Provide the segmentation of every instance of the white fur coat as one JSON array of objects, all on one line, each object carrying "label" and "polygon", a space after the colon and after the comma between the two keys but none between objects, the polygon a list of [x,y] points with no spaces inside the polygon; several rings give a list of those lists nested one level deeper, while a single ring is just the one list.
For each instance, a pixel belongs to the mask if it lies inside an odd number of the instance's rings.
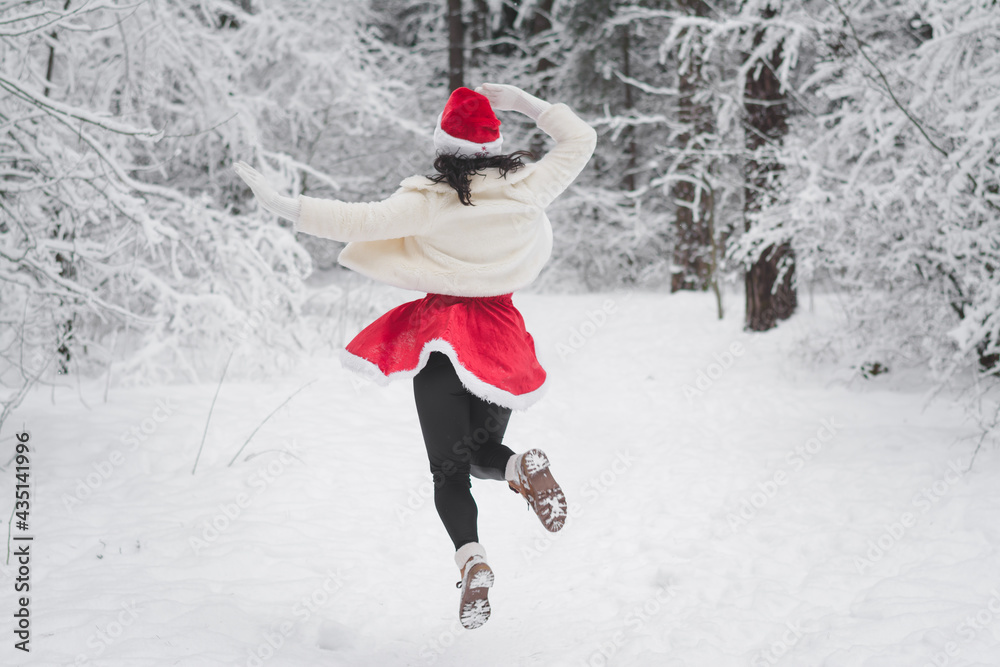
[{"label": "white fur coat", "polygon": [[528,285],[536,278],[552,252],[552,229],[544,209],[575,179],[591,157],[596,145],[596,132],[564,104],[554,104],[537,118],[538,127],[555,139],[556,145],[540,160],[502,178],[496,169],[489,169],[481,176],[472,176],[472,206],[463,206],[448,183],[436,184],[422,176],[407,177],[395,193],[381,202],[351,203],[300,196],[300,215],[295,230],[348,243],[337,261],[347,267],[383,283],[422,292],[475,297],[507,294]]}]

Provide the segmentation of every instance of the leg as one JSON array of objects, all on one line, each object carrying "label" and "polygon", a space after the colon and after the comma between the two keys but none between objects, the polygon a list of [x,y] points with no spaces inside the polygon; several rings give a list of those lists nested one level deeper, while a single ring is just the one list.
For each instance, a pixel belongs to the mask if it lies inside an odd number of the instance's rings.
[{"label": "leg", "polygon": [[473,476],[482,479],[504,480],[508,460],[515,455],[513,451],[503,444],[503,439],[511,414],[511,410],[489,402],[475,396],[471,396],[471,424],[473,428],[469,448],[471,452],[471,472]]},{"label": "leg", "polygon": [[462,446],[470,436],[470,396],[461,383],[446,355],[434,352],[425,368],[414,377],[414,393],[416,406],[435,486],[435,505],[444,526],[457,549],[465,544],[478,541],[477,521],[478,510],[470,490],[470,457],[462,452]]}]

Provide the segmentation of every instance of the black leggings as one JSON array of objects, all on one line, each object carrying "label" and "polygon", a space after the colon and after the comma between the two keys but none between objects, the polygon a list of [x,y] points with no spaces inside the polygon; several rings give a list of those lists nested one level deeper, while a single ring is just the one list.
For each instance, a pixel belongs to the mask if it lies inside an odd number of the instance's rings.
[{"label": "black leggings", "polygon": [[501,443],[512,411],[487,401],[472,394],[463,386],[447,355],[433,351],[426,366],[413,379],[416,407],[435,485],[434,499],[437,511],[456,549],[469,542],[478,542],[477,520],[478,510],[471,493],[470,473],[478,478],[503,480],[507,462],[514,452]]}]

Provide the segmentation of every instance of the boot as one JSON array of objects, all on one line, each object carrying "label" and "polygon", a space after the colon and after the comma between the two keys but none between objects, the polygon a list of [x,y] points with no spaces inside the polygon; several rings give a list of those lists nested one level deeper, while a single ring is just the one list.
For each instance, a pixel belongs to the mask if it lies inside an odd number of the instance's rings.
[{"label": "boot", "polygon": [[478,628],[488,620],[491,609],[487,597],[489,588],[494,584],[494,575],[486,560],[486,552],[478,542],[464,544],[455,554],[455,561],[461,572],[461,579],[456,586],[461,590],[460,601],[460,619],[463,626],[468,629]]},{"label": "boot", "polygon": [[520,494],[534,511],[545,528],[551,532],[557,532],[562,528],[567,517],[567,502],[560,486],[554,479],[549,469],[549,460],[541,450],[533,449],[509,459],[505,476],[511,489]]}]

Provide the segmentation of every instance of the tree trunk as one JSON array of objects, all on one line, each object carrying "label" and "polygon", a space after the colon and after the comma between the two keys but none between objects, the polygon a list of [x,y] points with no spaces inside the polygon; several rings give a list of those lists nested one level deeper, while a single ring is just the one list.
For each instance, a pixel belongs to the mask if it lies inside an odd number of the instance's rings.
[{"label": "tree trunk", "polygon": [[534,36],[552,28],[552,24],[550,18],[554,0],[539,0],[535,8],[530,29],[530,36]]},{"label": "tree trunk", "polygon": [[707,204],[706,221],[707,231],[710,242],[710,251],[708,257],[708,283],[716,299],[717,309],[717,318],[721,321],[724,317],[724,313],[722,295],[718,277],[719,261],[718,237],[715,230],[715,195],[714,190],[708,190],[705,199]]},{"label": "tree trunk", "polygon": [[[70,346],[73,335],[73,319],[71,318],[63,323],[58,340],[60,344],[57,349],[58,359],[58,374],[65,374],[69,373],[69,364],[71,360],[71,350]],[[57,31],[53,31],[50,35],[52,42],[49,49],[45,78],[46,84],[42,95],[48,98],[51,92],[50,88],[53,78],[56,54],[55,43],[58,37]],[[63,278],[75,279],[76,272],[71,260],[62,253],[56,253],[55,258],[60,267],[59,275]],[[63,9],[65,13],[69,8],[72,0],[66,0]],[[60,235],[60,226],[57,225],[53,234],[57,239]],[[68,239],[72,241],[73,232]]]},{"label": "tree trunk", "polygon": [[[621,187],[628,191],[634,191],[636,187],[635,176],[635,169],[637,162],[637,147],[635,139],[635,127],[628,127],[623,132],[623,137],[626,141],[628,160]],[[621,26],[623,32],[622,45],[622,64],[624,78],[631,78],[630,59],[630,27],[627,23]],[[631,114],[634,109],[634,103],[631,83],[624,82],[624,107],[627,114]]]},{"label": "tree trunk", "polygon": [[[552,24],[550,18],[554,0],[540,0],[536,6],[530,28],[529,37],[533,37],[539,34],[552,29]],[[554,66],[553,62],[543,56],[539,58],[536,64],[536,71],[540,73],[547,71]]]},{"label": "tree trunk", "polygon": [[746,300],[746,317],[745,328],[754,331],[765,331],[774,327],[779,320],[788,319],[794,312],[797,305],[797,295],[793,286],[794,274],[794,263],[787,271],[776,286],[779,277],[780,263],[787,258],[794,261],[790,247],[786,243],[776,247],[771,245],[745,275]]},{"label": "tree trunk", "polygon": [[[57,32],[53,31],[50,35],[53,43],[50,45],[46,70],[46,84],[43,92],[43,96],[48,97],[50,94],[50,86],[53,77],[55,60],[56,56],[55,51],[55,43],[58,38]],[[64,12],[68,10],[72,0],[66,0],[63,9]]]},{"label": "tree trunk", "polygon": [[[746,184],[744,210],[747,230],[751,226],[753,216],[761,211],[770,194],[774,174],[781,170],[781,165],[762,156],[761,148],[769,144],[780,143],[787,131],[787,108],[784,94],[774,73],[781,64],[782,55],[780,44],[761,68],[751,68],[745,81],[744,104],[747,114],[746,145],[751,156],[747,163],[745,177]],[[754,331],[765,331],[774,327],[779,320],[788,319],[797,307],[797,296],[794,285],[794,253],[788,243],[767,247],[745,275],[746,299],[746,315],[745,328]],[[762,30],[755,38],[755,46],[760,43],[764,36]],[[767,14],[773,15],[773,10],[767,10]]]},{"label": "tree trunk", "polygon": [[[709,193],[703,189],[700,194],[694,183],[686,180],[675,182],[672,188],[672,196],[675,202],[685,202],[677,207],[675,218],[675,240],[673,257],[674,271],[671,277],[671,291],[688,290],[707,290],[712,280],[712,240],[708,223]],[[697,135],[711,131],[713,125],[709,109],[695,103],[693,97],[703,88],[702,73],[702,64],[696,48],[685,68],[681,68],[678,74],[678,121],[688,128],[677,139],[678,148],[686,149]],[[700,0],[684,0],[678,4],[690,15],[702,17],[709,15],[709,8]],[[682,159],[677,172],[698,178],[698,174],[694,174],[696,159]]]},{"label": "tree trunk", "polygon": [[484,61],[485,56],[489,53],[489,48],[485,48],[481,45],[486,43],[492,36],[489,5],[487,0],[473,0],[470,18],[467,26],[470,38],[469,63],[472,67],[480,66]]},{"label": "tree trunk", "polygon": [[464,26],[462,18],[462,0],[448,0],[449,59],[448,67],[449,81],[449,90],[453,91],[457,88],[464,86]]}]

